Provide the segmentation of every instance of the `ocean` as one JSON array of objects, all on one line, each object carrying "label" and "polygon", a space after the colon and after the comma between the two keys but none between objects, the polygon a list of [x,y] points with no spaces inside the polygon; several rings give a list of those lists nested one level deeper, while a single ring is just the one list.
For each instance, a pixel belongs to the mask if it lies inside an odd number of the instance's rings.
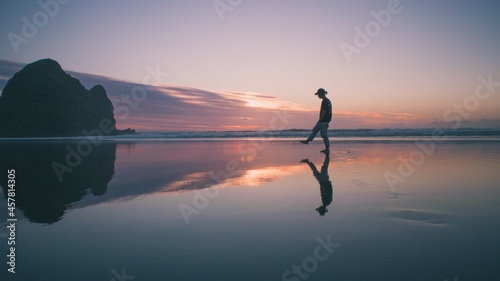
[{"label": "ocean", "polygon": [[[376,138],[380,139],[387,138],[406,138],[410,139],[419,138],[438,137],[445,138],[475,138],[479,137],[486,138],[495,138],[500,137],[500,128],[470,128],[448,129],[423,128],[413,129],[395,129],[387,128],[385,129],[334,129],[329,131],[329,138]],[[135,134],[115,136],[107,136],[103,139],[112,140],[161,140],[190,139],[231,139],[254,138],[285,138],[300,139],[305,138],[310,134],[311,130],[301,129],[291,129],[289,130],[269,130],[257,131],[253,130],[237,131],[205,131],[187,132],[171,131],[149,132],[138,132]],[[81,139],[87,137],[61,137],[47,138],[6,138],[0,139],[0,141],[5,140],[64,140]]]}]

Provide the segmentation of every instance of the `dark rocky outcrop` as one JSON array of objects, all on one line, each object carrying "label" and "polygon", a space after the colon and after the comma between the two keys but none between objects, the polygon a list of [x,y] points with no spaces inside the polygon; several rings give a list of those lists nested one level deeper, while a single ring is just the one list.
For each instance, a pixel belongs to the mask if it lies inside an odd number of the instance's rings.
[{"label": "dark rocky outcrop", "polygon": [[[116,122],[113,112],[113,106],[104,89],[100,84],[88,90],[75,78],[66,73],[56,61],[49,59],[43,59],[27,65],[9,80],[3,90],[0,100],[0,137],[46,137],[69,136],[82,136],[84,130],[90,131],[97,129],[104,135],[114,135],[122,133],[132,133],[135,131],[130,129],[122,131],[116,129]],[[107,130],[102,130],[102,123],[105,120]]]}]

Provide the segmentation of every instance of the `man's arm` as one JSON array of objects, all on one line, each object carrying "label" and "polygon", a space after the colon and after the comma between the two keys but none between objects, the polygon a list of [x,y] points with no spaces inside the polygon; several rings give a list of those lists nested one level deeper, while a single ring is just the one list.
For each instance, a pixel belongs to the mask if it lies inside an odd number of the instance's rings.
[{"label": "man's arm", "polygon": [[317,122],[321,122],[321,120],[325,117],[326,113],[326,110],[321,110],[320,115],[319,121]]}]

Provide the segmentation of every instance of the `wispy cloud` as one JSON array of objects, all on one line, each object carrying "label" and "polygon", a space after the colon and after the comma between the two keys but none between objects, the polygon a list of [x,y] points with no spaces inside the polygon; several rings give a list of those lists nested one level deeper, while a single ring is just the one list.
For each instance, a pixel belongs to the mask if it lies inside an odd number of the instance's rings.
[{"label": "wispy cloud", "polygon": [[69,72],[75,77],[81,80],[86,87],[101,83],[106,89],[111,100],[116,104],[120,104],[122,97],[130,95],[133,88],[137,86],[144,86],[147,90],[147,96],[145,100],[137,104],[137,108],[131,108],[130,113],[126,119],[118,120],[118,126],[135,128],[139,130],[156,131],[198,131],[271,129],[270,123],[276,112],[285,110],[293,115],[301,115],[310,121],[306,122],[301,118],[300,122],[292,124],[290,128],[297,128],[308,127],[315,121],[311,114],[312,109],[267,95],[256,93],[228,92],[223,91],[217,92],[187,87],[168,85],[143,85],[80,73]]},{"label": "wispy cloud", "polygon": [[[209,91],[195,88],[170,85],[143,85],[135,83],[97,75],[68,71],[73,76],[79,79],[84,86],[89,88],[97,84],[103,85],[107,91],[108,95],[115,105],[124,104],[123,98],[130,97],[134,87],[141,86],[147,88],[147,96],[144,100],[129,108],[129,113],[126,118],[117,118],[117,124],[119,128],[134,128],[140,131],[205,131],[228,130],[247,130],[270,129],[270,121],[275,115],[275,111],[286,111],[296,117],[287,129],[312,127],[317,120],[318,116],[319,103],[317,108],[279,99],[273,96],[254,92],[217,91]],[[336,110],[334,105],[334,114],[331,128],[408,128],[441,126],[441,124],[425,116],[406,112],[365,112],[343,111]],[[0,91],[11,77],[25,65],[24,64],[0,60]],[[490,126],[499,126],[498,120],[469,120],[468,125],[473,127]]]}]

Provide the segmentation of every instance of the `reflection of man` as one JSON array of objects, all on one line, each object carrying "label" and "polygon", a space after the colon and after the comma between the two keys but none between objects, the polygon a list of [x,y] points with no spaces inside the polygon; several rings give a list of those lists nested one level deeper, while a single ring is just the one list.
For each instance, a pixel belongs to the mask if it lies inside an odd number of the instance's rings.
[{"label": "reflection of man", "polygon": [[329,164],[330,160],[329,154],[325,154],[325,159],[322,167],[321,168],[321,172],[318,171],[315,165],[307,159],[302,160],[301,163],[307,163],[311,169],[320,186],[321,197],[322,201],[322,205],[315,210],[322,216],[327,212],[328,212],[327,207],[329,205],[333,202],[333,187],[331,181],[329,180],[328,169]]}]

